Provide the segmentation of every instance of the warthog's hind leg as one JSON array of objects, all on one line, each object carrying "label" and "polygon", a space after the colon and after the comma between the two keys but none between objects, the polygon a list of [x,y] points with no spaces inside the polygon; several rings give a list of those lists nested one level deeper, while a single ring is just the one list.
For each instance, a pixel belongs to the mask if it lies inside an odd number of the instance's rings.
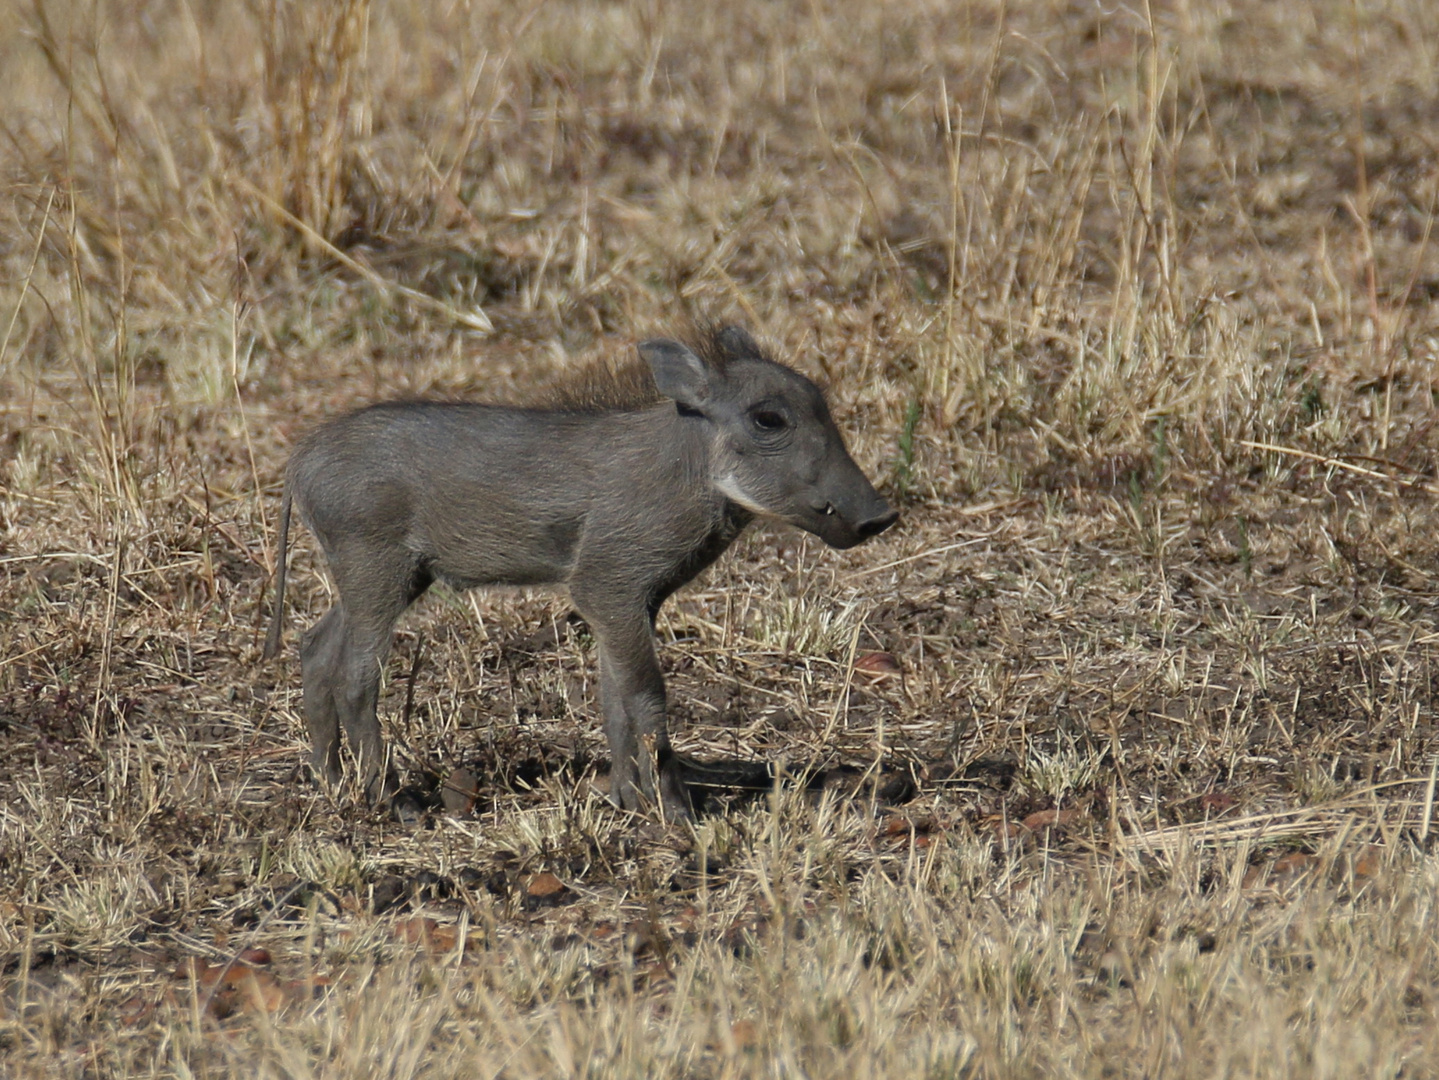
[{"label": "warthog's hind leg", "polygon": [[341,687],[337,695],[338,711],[356,761],[359,780],[369,800],[375,802],[387,797],[395,788],[383,742],[377,714],[378,695],[382,662],[392,634],[393,620],[385,620],[383,625],[356,625],[357,620],[351,620],[346,628]]},{"label": "warthog's hind leg", "polygon": [[312,760],[317,779],[322,783],[337,784],[341,776],[339,721],[336,703],[344,630],[343,607],[337,603],[313,626],[302,634],[300,649],[303,695],[303,712],[312,745]]},{"label": "warthog's hind leg", "polygon": [[388,651],[395,622],[410,603],[427,589],[431,579],[406,554],[382,550],[372,543],[357,542],[329,559],[341,600],[312,632],[315,678],[306,680],[307,719],[311,716],[309,701],[312,682],[320,696],[311,726],[317,762],[323,761],[328,776],[338,775],[338,728],[344,728],[366,797],[373,803],[389,796],[396,788],[376,716],[382,663]]}]

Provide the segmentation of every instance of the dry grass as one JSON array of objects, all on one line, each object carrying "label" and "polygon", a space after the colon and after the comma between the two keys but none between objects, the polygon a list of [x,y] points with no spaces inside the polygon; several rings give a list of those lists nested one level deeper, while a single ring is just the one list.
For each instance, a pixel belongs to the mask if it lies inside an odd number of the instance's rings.
[{"label": "dry grass", "polygon": [[[1439,256],[1430,240],[1439,185],[1439,10],[1426,0],[1196,3],[553,3],[233,0],[0,1],[0,417],[0,1076],[1439,1076],[1434,703]],[[602,800],[589,642],[553,595],[432,595],[408,620],[391,660],[382,713],[409,779],[433,797],[457,768],[479,777],[474,803],[411,830],[305,783],[296,665],[257,666],[281,467],[290,441],[318,418],[378,397],[508,395],[699,312],[738,317],[826,382],[861,462],[907,504],[903,527],[843,556],[793,533],[759,529],[661,619],[679,746],[698,757],[784,764],[785,782],[755,794],[716,787],[693,834],[626,818]],[[295,554],[295,619],[322,611],[327,587],[304,541]],[[890,651],[901,672],[876,679],[858,658]]]}]

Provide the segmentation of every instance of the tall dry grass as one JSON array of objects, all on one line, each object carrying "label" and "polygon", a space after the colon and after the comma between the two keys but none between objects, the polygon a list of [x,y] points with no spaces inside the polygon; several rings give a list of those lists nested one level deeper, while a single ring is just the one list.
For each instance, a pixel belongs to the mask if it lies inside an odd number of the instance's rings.
[{"label": "tall dry grass", "polygon": [[[0,746],[0,1072],[16,1075],[1434,1076],[1433,605],[1436,387],[1439,13],[1422,0],[1120,5],[822,1],[806,5],[225,0],[0,1]],[[680,745],[702,757],[740,756],[816,770],[816,791],[723,797],[692,837],[623,818],[594,797],[591,650],[552,597],[436,595],[406,624],[387,678],[385,717],[405,770],[430,790],[460,766],[480,774],[478,807],[415,832],[306,785],[294,673],[256,669],[280,469],[291,438],[316,419],[376,397],[514,394],[699,312],[742,319],[826,383],[859,457],[907,507],[903,529],[843,558],[787,533],[760,531],[661,620]],[[302,547],[293,618],[324,608],[326,584]],[[271,955],[238,981],[213,970],[261,946]],[[877,678],[856,659],[891,652],[901,672]]]}]

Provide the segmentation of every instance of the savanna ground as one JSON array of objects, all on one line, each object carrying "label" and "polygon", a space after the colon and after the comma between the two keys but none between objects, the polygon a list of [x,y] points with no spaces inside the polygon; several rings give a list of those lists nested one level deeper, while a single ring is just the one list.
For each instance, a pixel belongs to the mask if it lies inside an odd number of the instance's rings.
[{"label": "savanna ground", "polygon": [[[215,0],[5,0],[0,23],[0,1074],[7,1076],[1439,1076],[1434,794],[1439,302],[1439,8],[1425,0],[781,4]],[[326,416],[381,397],[515,397],[697,314],[737,319],[826,384],[858,459],[906,511],[900,528],[843,555],[791,531],[759,527],[660,618],[677,745],[695,759],[761,762],[777,783],[711,790],[693,831],[619,813],[605,801],[592,646],[561,596],[433,593],[406,620],[390,658],[381,712],[403,773],[430,808],[418,824],[309,783],[293,640],[328,600],[307,536],[294,545],[286,658],[260,665],[282,465],[295,437]]]}]

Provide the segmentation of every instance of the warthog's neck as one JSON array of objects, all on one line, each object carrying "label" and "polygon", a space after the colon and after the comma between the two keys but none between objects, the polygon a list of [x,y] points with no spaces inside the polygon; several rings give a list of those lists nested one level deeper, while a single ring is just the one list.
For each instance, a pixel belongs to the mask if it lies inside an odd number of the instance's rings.
[{"label": "warthog's neck", "polygon": [[649,589],[652,613],[667,596],[714,562],[755,517],[748,509],[728,498],[714,472],[716,428],[704,418],[681,415],[670,402],[640,412],[606,418],[624,431],[617,439],[613,429],[595,446],[610,455],[599,506],[590,524],[598,526],[603,518],[612,522],[611,540],[632,544],[636,563],[644,562],[641,552],[654,554],[654,576]]},{"label": "warthog's neck", "polygon": [[651,487],[667,501],[690,507],[703,507],[710,513],[721,515],[728,500],[719,477],[715,476],[716,442],[721,437],[714,425],[701,417],[682,415],[671,402],[660,403],[638,412],[610,415],[596,418],[601,429],[596,431],[591,453],[604,462],[612,484],[623,488],[640,500]]}]

